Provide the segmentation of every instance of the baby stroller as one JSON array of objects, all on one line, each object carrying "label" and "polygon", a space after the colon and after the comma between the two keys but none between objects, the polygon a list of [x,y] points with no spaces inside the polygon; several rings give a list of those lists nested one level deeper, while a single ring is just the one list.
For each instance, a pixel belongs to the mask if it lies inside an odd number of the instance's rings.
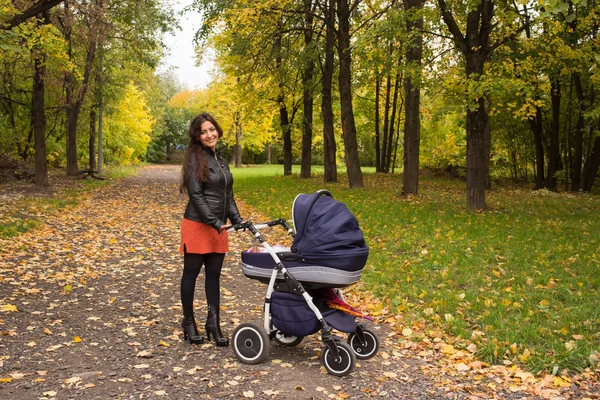
[{"label": "baby stroller", "polygon": [[[332,194],[324,189],[312,194],[300,194],[295,198],[292,210],[295,233],[283,218],[255,225],[250,222],[233,226],[235,230],[248,229],[264,247],[263,252],[242,251],[242,269],[245,276],[268,284],[264,307],[264,328],[248,322],[237,326],[232,336],[233,350],[238,359],[244,364],[257,364],[268,358],[271,339],[286,347],[296,346],[307,336],[321,331],[323,346],[321,353],[321,360],[328,373],[337,376],[344,376],[351,373],[357,359],[368,359],[376,355],[379,347],[379,340],[374,332],[355,321],[355,316],[361,313],[348,314],[354,309],[343,311],[339,304],[345,305],[340,288],[354,284],[359,280],[368,256],[368,249],[355,217],[344,204],[333,199]],[[294,239],[291,248],[269,245],[260,233],[260,229],[277,225],[283,226]],[[332,328],[349,334],[346,343],[332,332]]]}]

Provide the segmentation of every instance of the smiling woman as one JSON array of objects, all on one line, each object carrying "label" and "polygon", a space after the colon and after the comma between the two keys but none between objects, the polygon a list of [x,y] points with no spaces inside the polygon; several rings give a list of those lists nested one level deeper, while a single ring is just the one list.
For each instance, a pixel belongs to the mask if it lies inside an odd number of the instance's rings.
[{"label": "smiling woman", "polygon": [[227,219],[233,224],[243,223],[233,196],[233,179],[226,160],[221,157],[215,146],[224,132],[213,117],[206,113],[201,113],[192,120],[189,131],[190,139],[183,164],[180,192],[187,192],[189,198],[181,226],[181,238],[180,251],[184,258],[184,266],[181,281],[181,299],[184,316],[182,324],[184,338],[192,344],[201,344],[205,340],[198,332],[193,312],[193,302],[196,280],[203,264],[205,268],[205,287],[208,314],[205,327],[208,340],[213,337],[218,346],[227,346],[230,340],[222,333],[219,320],[220,294],[220,275],[225,255],[229,250],[227,231]]}]

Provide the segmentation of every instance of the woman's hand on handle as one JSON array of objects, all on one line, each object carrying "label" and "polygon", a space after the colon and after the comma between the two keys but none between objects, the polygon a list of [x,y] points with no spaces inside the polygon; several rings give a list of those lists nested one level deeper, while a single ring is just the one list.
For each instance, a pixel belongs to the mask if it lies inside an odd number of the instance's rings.
[{"label": "woman's hand on handle", "polygon": [[241,230],[245,230],[247,226],[248,222],[249,221],[244,220],[238,224],[230,224],[224,225],[220,228],[223,230],[227,230],[229,232]]}]

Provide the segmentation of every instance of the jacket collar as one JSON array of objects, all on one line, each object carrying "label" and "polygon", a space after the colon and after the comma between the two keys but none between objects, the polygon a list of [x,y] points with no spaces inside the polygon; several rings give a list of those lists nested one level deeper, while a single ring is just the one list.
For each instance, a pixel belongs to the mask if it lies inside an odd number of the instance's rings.
[{"label": "jacket collar", "polygon": [[220,152],[219,150],[215,148],[215,150],[213,151],[207,147],[203,146],[202,147],[203,149],[206,153],[212,157],[218,157],[220,156]]}]

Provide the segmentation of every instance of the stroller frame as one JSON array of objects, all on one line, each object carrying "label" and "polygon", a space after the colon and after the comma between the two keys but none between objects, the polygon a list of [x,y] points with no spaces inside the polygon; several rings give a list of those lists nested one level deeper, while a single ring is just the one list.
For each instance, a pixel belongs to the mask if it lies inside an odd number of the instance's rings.
[{"label": "stroller frame", "polygon": [[[257,364],[263,361],[268,357],[269,347],[269,341],[274,339],[282,345],[290,347],[300,343],[302,337],[289,336],[284,334],[285,340],[280,336],[282,332],[272,325],[271,316],[271,300],[279,276],[283,276],[289,292],[302,296],[306,303],[317,319],[321,327],[321,338],[324,345],[321,356],[324,366],[329,373],[336,376],[344,376],[350,373],[354,367],[357,358],[366,359],[373,357],[379,348],[379,342],[376,335],[370,330],[357,323],[356,330],[349,335],[347,344],[339,337],[332,333],[332,328],[314,302],[312,297],[303,286],[286,268],[279,256],[258,230],[280,225],[292,236],[296,236],[293,229],[289,226],[285,219],[281,218],[276,220],[254,225],[251,221],[232,226],[229,230],[249,230],[271,256],[274,262],[274,267],[270,277],[264,302],[264,317],[262,330],[256,324],[244,323],[239,325],[234,332],[232,340],[234,352],[240,361],[247,364]],[[340,290],[336,288],[336,293],[343,301],[343,296]],[[281,257],[285,260],[288,253],[284,253]],[[289,252],[291,258],[295,253]]]}]

